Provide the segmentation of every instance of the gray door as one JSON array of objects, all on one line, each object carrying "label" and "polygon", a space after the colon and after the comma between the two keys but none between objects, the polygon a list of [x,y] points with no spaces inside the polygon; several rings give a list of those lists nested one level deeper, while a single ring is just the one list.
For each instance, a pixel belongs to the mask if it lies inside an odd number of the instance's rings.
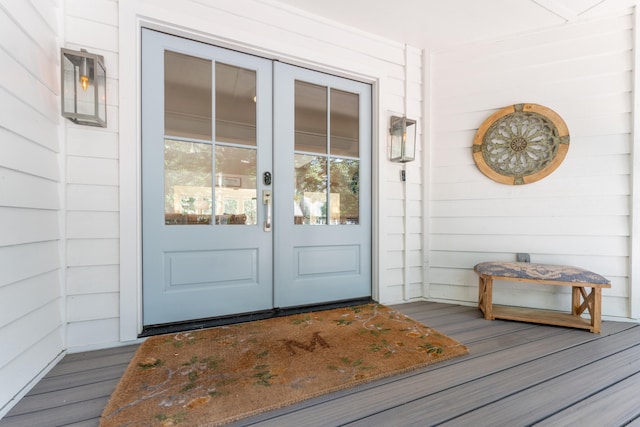
[{"label": "gray door", "polygon": [[280,63],[276,63],[274,69],[274,124],[274,169],[277,173],[275,201],[275,295],[275,304],[280,307],[293,306],[366,297],[371,295],[371,85]]},{"label": "gray door", "polygon": [[[143,323],[147,326],[371,296],[370,269],[370,86],[276,63],[272,61],[144,29],[142,36],[142,143]],[[326,127],[326,133],[317,133],[317,127]]]}]

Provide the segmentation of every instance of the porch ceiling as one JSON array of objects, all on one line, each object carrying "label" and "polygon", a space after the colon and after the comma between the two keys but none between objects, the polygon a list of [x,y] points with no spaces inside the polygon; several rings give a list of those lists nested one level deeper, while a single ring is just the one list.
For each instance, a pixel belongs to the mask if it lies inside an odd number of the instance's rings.
[{"label": "porch ceiling", "polygon": [[276,0],[304,11],[387,38],[422,48],[436,50],[450,45],[520,33],[573,21],[582,17],[594,16],[612,8],[624,8],[637,4],[639,0],[423,0]]}]

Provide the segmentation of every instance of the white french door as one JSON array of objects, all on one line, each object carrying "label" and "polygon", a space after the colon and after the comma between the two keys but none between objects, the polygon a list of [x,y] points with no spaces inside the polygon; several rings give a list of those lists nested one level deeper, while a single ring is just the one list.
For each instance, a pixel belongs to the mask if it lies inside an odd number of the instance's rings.
[{"label": "white french door", "polygon": [[371,90],[368,85],[145,29],[142,35],[142,154],[143,322],[145,326],[164,324],[366,297],[371,296],[371,200],[370,196]]}]

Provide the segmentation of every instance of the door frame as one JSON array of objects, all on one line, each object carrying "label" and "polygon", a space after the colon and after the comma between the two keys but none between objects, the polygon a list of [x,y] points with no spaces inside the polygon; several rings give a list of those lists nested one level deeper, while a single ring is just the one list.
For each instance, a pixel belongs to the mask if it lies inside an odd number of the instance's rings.
[{"label": "door frame", "polygon": [[119,61],[119,87],[120,91],[119,102],[119,123],[120,183],[119,187],[120,225],[119,253],[120,261],[120,316],[112,321],[119,322],[120,333],[116,341],[125,342],[138,341],[143,328],[142,309],[142,234],[141,137],[141,72],[142,66],[141,43],[141,29],[147,28],[179,37],[183,37],[221,47],[227,48],[277,61],[363,82],[372,85],[371,138],[371,291],[373,300],[378,300],[380,291],[380,225],[379,214],[380,160],[387,147],[380,147],[379,97],[380,77],[362,74],[326,65],[312,64],[306,59],[224,38],[170,26],[166,22],[140,16],[134,1],[120,4]]}]

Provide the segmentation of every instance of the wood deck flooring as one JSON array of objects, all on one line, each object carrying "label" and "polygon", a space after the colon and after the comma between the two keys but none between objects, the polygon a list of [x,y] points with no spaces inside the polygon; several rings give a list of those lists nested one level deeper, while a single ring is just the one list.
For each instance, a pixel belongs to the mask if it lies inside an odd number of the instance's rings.
[{"label": "wood deck flooring", "polygon": [[[485,321],[477,308],[426,302],[416,302],[395,307],[408,315],[464,343],[469,349],[468,355],[405,374],[319,397],[243,420],[234,425],[283,426],[502,426],[562,426],[569,425],[592,426],[640,426],[640,324],[603,321],[601,335],[580,330],[507,321]],[[0,421],[0,427],[97,426],[101,412],[137,347],[129,346],[106,350],[68,355]]]}]

